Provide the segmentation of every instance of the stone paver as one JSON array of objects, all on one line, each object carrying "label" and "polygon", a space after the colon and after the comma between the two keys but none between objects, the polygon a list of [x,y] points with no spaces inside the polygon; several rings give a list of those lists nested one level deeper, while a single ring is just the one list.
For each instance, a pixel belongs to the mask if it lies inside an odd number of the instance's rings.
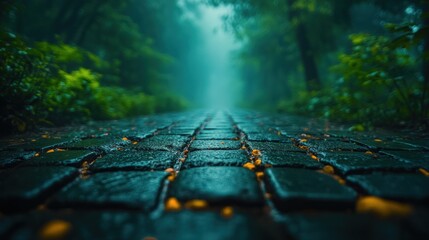
[{"label": "stone paver", "polygon": [[97,157],[96,153],[86,150],[70,150],[68,151],[55,151],[48,153],[38,155],[40,156],[35,156],[30,160],[25,162],[22,166],[61,166],[59,165],[68,166],[79,166],[85,161],[89,161],[93,160]]},{"label": "stone paver", "polygon": [[78,170],[70,167],[24,167],[8,170],[0,173],[0,211],[11,211],[17,209],[27,209],[37,205],[45,198],[51,194],[57,189],[64,185],[78,175]]},{"label": "stone paver", "polygon": [[198,150],[232,150],[236,149],[236,150],[240,149],[241,145],[240,141],[228,140],[195,140],[191,145],[190,147],[191,151]]},{"label": "stone paver", "polygon": [[306,139],[306,141],[300,143],[301,145],[309,147],[311,151],[318,152],[325,152],[344,151],[359,151],[364,152],[368,150],[368,148],[351,142],[338,140],[330,139]]},{"label": "stone paver", "polygon": [[330,176],[311,170],[280,168],[275,168],[266,170],[266,182],[273,195],[273,200],[278,208],[292,211],[302,209],[315,209],[319,208],[326,209],[338,209],[351,208],[357,195],[354,190],[340,184]]},{"label": "stone paver", "polygon": [[16,165],[22,162],[23,161],[27,160],[34,156],[37,153],[35,152],[31,152],[25,151],[27,152],[21,151],[0,151],[0,169],[11,167]]},{"label": "stone paver", "polygon": [[201,150],[195,151],[189,153],[188,157],[182,167],[185,168],[199,167],[208,166],[241,166],[248,161],[247,156],[243,150]]},{"label": "stone paver", "polygon": [[177,154],[171,152],[163,151],[117,151],[108,154],[96,160],[95,163],[90,166],[91,171],[109,171],[132,170],[164,170],[168,168],[173,167],[177,158]]},{"label": "stone paver", "polygon": [[357,175],[348,177],[347,180],[355,184],[364,189],[365,192],[369,194],[385,198],[404,201],[417,201],[429,203],[429,177],[424,176],[421,174],[413,174],[377,173],[378,174],[362,175]]},{"label": "stone paver", "polygon": [[105,137],[88,138],[77,141],[64,145],[64,148],[68,149],[77,150],[81,150],[85,149],[92,150],[109,151],[109,150],[123,146],[129,143],[129,141],[121,139],[120,137],[116,137],[104,136]]},{"label": "stone paver", "polygon": [[304,152],[304,150],[303,150],[298,147],[294,145],[292,141],[283,143],[275,142],[265,142],[249,141],[248,144],[251,149],[257,149],[263,152],[280,151],[300,152]]},{"label": "stone paver", "polygon": [[[0,239],[55,239],[47,233],[69,239],[210,239],[429,239],[429,188],[429,132],[410,130],[401,131],[376,129],[362,132],[348,131],[350,125],[333,124],[320,119],[235,109],[230,111],[200,110],[144,116],[132,119],[96,122],[78,126],[67,126],[0,138]],[[377,202],[368,201],[361,205],[366,198]]]},{"label": "stone paver", "polygon": [[87,179],[78,179],[58,193],[53,198],[50,203],[50,206],[66,208],[72,207],[81,208],[88,208],[107,207],[141,209],[147,211],[152,209],[157,205],[157,201],[165,179],[168,173],[163,172],[107,172],[105,173],[97,173]]},{"label": "stone paver", "polygon": [[336,153],[330,153],[321,156],[321,162],[332,165],[335,168],[343,175],[361,173],[367,173],[375,171],[394,171],[399,172],[412,171],[416,169],[416,165],[405,161],[399,160],[389,156],[379,154],[356,152],[340,152]]},{"label": "stone paver", "polygon": [[383,153],[393,156],[393,157],[410,163],[420,168],[423,168],[429,170],[429,156],[428,152],[418,151],[412,151],[414,152],[407,151],[403,151],[385,150],[387,151],[383,151]]},{"label": "stone paver", "polygon": [[319,239],[329,239],[334,240],[351,239],[355,240],[368,239],[413,239],[415,235],[406,231],[406,228],[397,221],[384,221],[368,215],[357,215],[341,213],[308,213],[304,214],[294,214],[288,215],[284,225],[288,230],[294,239],[306,240]]},{"label": "stone paver", "polygon": [[198,168],[194,168],[181,171],[180,174],[175,181],[173,181],[169,189],[168,196],[175,197],[181,201],[186,201],[196,199],[207,200],[209,203],[218,204],[254,205],[259,206],[263,204],[263,196],[255,176],[252,172],[247,169],[239,167],[202,167]]},{"label": "stone paver", "polygon": [[143,140],[137,144],[132,146],[133,149],[144,150],[153,150],[174,151],[178,151],[184,148],[188,142],[190,138],[191,137],[179,135],[158,135]]},{"label": "stone paver", "polygon": [[317,161],[307,154],[303,152],[289,152],[271,151],[273,152],[263,153],[262,159],[264,163],[270,164],[274,167],[286,167],[299,168],[320,169],[324,166],[324,165]]}]

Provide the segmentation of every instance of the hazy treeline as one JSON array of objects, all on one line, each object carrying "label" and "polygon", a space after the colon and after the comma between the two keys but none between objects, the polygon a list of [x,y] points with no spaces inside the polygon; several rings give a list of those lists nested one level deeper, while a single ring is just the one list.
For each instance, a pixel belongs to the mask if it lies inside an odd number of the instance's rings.
[{"label": "hazy treeline", "polygon": [[390,123],[407,122],[427,122],[429,110],[429,67],[428,63],[429,43],[428,18],[429,20],[428,1],[422,0],[358,0],[354,1],[334,0],[206,0],[213,5],[230,5],[235,13],[227,18],[227,24],[244,45],[236,56],[244,85],[248,106],[296,112],[317,116],[323,116],[338,120],[347,120],[373,124],[383,123],[388,119]]},{"label": "hazy treeline", "polygon": [[199,32],[194,23],[184,17],[184,12],[192,12],[196,4],[183,1],[179,4],[175,1],[101,0],[7,0],[0,3],[0,79],[1,98],[0,107],[2,128],[24,130],[31,126],[43,124],[50,125],[90,119],[112,119],[150,113],[183,109],[187,104],[183,97],[173,91],[185,77],[187,82],[198,81],[199,75],[188,77],[189,65],[186,60],[188,53],[199,45]]}]

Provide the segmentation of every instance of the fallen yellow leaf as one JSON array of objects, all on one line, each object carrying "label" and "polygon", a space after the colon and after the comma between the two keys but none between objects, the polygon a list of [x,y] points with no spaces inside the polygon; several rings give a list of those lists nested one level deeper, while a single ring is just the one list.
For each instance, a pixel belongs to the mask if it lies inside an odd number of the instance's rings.
[{"label": "fallen yellow leaf", "polygon": [[178,202],[177,198],[172,197],[168,199],[167,200],[165,204],[165,210],[168,211],[179,211],[181,209],[181,205],[179,201]]},{"label": "fallen yellow leaf", "polygon": [[176,176],[175,175],[171,175],[167,177],[167,180],[171,182],[175,180]]},{"label": "fallen yellow leaf", "polygon": [[231,218],[233,216],[234,212],[232,207],[231,206],[227,206],[223,208],[222,208],[221,212],[221,216],[225,218]]},{"label": "fallen yellow leaf", "polygon": [[373,196],[368,196],[358,199],[356,205],[356,211],[359,213],[371,213],[383,218],[395,216],[406,216],[412,213],[413,207],[410,205],[389,200],[388,200]]},{"label": "fallen yellow leaf", "polygon": [[255,165],[252,163],[248,162],[244,164],[243,167],[249,169],[250,170],[254,170],[255,169]]},{"label": "fallen yellow leaf", "polygon": [[251,154],[254,156],[261,156],[261,151],[257,149],[253,149]]},{"label": "fallen yellow leaf", "polygon": [[324,173],[329,174],[334,174],[334,168],[330,165],[325,165],[322,170]]},{"label": "fallen yellow leaf", "polygon": [[190,200],[185,203],[185,207],[189,209],[195,209],[193,210],[203,209],[207,207],[208,206],[208,202],[204,200],[196,199],[192,200]]},{"label": "fallen yellow leaf", "polygon": [[425,170],[427,169],[419,168],[418,171],[422,174],[426,176],[429,176],[429,171]]},{"label": "fallen yellow leaf", "polygon": [[314,154],[310,154],[310,157],[314,160],[319,161],[319,158],[315,155]]},{"label": "fallen yellow leaf", "polygon": [[261,165],[262,161],[262,160],[258,158],[258,160],[257,158],[254,162],[254,164],[257,166]]},{"label": "fallen yellow leaf", "polygon": [[256,172],[257,179],[259,180],[263,180],[264,174],[264,172]]},{"label": "fallen yellow leaf", "polygon": [[147,236],[142,239],[144,240],[157,240],[157,238],[152,236]]},{"label": "fallen yellow leaf", "polygon": [[51,153],[55,151],[54,149],[50,149],[45,153]]},{"label": "fallen yellow leaf", "polygon": [[69,222],[62,220],[52,220],[44,225],[41,229],[39,234],[41,239],[47,239],[45,240],[54,239],[61,239],[65,238],[70,231],[72,226]]},{"label": "fallen yellow leaf", "polygon": [[377,142],[382,142],[382,140],[377,138],[375,138],[374,141]]}]

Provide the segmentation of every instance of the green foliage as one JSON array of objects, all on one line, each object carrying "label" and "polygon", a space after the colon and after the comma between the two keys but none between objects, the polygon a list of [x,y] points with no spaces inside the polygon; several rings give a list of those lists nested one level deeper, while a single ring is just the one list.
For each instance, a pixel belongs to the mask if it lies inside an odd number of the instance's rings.
[{"label": "green foliage", "polygon": [[339,55],[339,64],[332,67],[332,71],[342,76],[332,88],[326,88],[322,91],[318,92],[303,93],[294,104],[284,102],[279,105],[279,109],[292,108],[299,112],[326,117],[337,120],[359,122],[376,125],[389,123],[393,124],[402,121],[410,122],[423,120],[428,117],[424,108],[425,101],[423,91],[423,80],[416,65],[419,61],[419,57],[413,54],[413,44],[397,44],[396,40],[392,40],[384,36],[374,36],[367,34],[351,34],[350,39],[353,47],[351,53]]},{"label": "green foliage", "polygon": [[52,44],[45,42],[36,43],[34,48],[27,47],[26,43],[11,33],[1,35],[1,42],[4,47],[0,48],[0,72],[1,80],[0,85],[1,91],[0,114],[1,132],[15,129],[22,131],[43,124],[55,125],[73,122],[79,122],[91,119],[115,119],[153,113],[157,111],[168,111],[182,109],[187,103],[173,95],[150,96],[142,92],[131,91],[120,87],[106,86],[101,85],[102,74],[82,66],[91,66],[95,69],[105,67],[106,63],[94,55],[79,48],[62,43],[58,44]]}]

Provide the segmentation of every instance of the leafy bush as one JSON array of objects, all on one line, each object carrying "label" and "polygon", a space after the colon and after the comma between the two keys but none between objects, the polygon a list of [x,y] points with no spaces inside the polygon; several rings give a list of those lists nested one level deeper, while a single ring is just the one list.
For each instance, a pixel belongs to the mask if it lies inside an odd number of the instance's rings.
[{"label": "leafy bush", "polygon": [[1,131],[9,131],[15,129],[22,131],[43,124],[55,125],[73,122],[80,122],[92,119],[116,119],[163,111],[169,111],[184,108],[186,103],[174,95],[163,94],[158,96],[149,96],[141,92],[135,92],[120,87],[102,86],[100,82],[103,76],[93,69],[104,69],[109,65],[92,54],[79,48],[61,43],[53,44],[45,42],[37,43],[34,48],[29,48],[24,41],[12,34],[2,33],[1,40],[0,56],[0,85],[1,91],[0,106],[1,116],[0,114]]},{"label": "leafy bush", "polygon": [[374,36],[367,34],[354,34],[349,36],[353,47],[350,54],[339,54],[339,63],[331,69],[342,77],[332,86],[321,91],[308,93],[302,93],[300,97],[292,103],[288,102],[281,102],[278,106],[280,110],[290,108],[297,112],[327,117],[335,120],[359,122],[371,125],[385,124],[387,122],[394,124],[403,121],[413,122],[429,118],[423,106],[427,100],[423,98],[423,79],[416,67],[419,60],[412,52],[412,45],[399,45],[387,37],[381,36]]}]

